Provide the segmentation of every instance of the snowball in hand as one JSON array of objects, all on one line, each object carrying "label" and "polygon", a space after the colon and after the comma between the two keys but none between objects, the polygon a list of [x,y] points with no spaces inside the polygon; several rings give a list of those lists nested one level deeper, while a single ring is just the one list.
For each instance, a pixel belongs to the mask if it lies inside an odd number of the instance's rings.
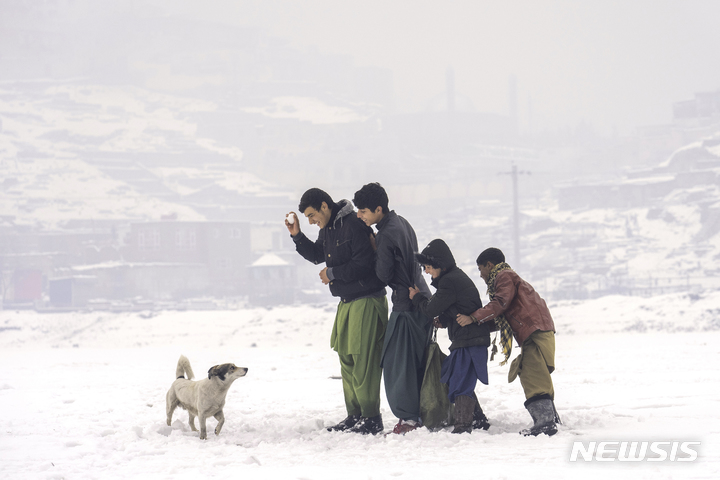
[{"label": "snowball in hand", "polygon": [[288,223],[292,225],[293,223],[294,225],[295,218],[296,217],[292,214],[288,214],[286,217]]}]

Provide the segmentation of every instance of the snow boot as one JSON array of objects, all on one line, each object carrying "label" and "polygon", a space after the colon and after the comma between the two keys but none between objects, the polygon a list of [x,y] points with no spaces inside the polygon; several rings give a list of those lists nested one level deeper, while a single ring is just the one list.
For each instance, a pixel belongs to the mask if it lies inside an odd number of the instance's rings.
[{"label": "snow boot", "polygon": [[452,432],[453,434],[468,433],[472,432],[473,417],[476,404],[476,401],[473,397],[464,395],[455,396],[455,421],[454,423],[455,427]]},{"label": "snow boot", "polygon": [[333,426],[327,428],[328,431],[344,431],[350,429],[356,425],[360,419],[360,415],[350,415],[337,424]]},{"label": "snow boot", "polygon": [[473,392],[473,396],[475,403],[472,425],[472,429],[478,429],[489,430],[490,424],[480,405],[478,400],[475,394]]},{"label": "snow boot", "polygon": [[382,418],[380,413],[376,416],[372,417],[360,417],[359,421],[351,428],[348,430],[353,433],[358,433],[364,435],[370,434],[375,435],[382,432],[384,428]]},{"label": "snow boot", "polygon": [[558,419],[552,398],[548,395],[540,395],[529,399],[524,403],[533,420],[534,424],[531,428],[522,430],[520,433],[525,436],[536,436],[542,433],[551,436],[557,433],[556,423]]}]

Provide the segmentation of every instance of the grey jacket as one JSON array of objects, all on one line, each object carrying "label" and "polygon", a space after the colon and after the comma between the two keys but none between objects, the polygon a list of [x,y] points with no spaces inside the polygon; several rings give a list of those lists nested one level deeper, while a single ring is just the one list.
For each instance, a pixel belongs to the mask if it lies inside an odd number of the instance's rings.
[{"label": "grey jacket", "polygon": [[430,290],[423,276],[419,265],[415,259],[415,254],[418,250],[417,238],[414,230],[407,220],[398,215],[394,211],[390,211],[377,225],[378,231],[376,238],[376,274],[378,278],[392,289],[392,311],[410,311],[414,310],[412,302],[409,297],[408,287],[415,286],[427,297],[431,296]]}]

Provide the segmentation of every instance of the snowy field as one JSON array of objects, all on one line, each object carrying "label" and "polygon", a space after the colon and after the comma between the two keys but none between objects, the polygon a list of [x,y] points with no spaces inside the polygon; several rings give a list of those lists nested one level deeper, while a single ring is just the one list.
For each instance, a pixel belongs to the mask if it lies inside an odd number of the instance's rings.
[{"label": "snowy field", "polygon": [[[0,311],[0,455],[2,477],[15,479],[156,478],[316,479],[547,478],[646,478],[720,478],[720,373],[720,294],[699,295],[673,295],[651,298],[608,297],[584,302],[564,302],[550,305],[558,327],[555,381],[557,406],[564,423],[555,437],[524,438],[516,433],[530,423],[519,383],[507,384],[507,368],[491,362],[489,387],[479,386],[476,391],[493,427],[464,436],[421,429],[404,436],[363,436],[327,432],[324,427],[345,417],[337,357],[328,346],[335,304],[227,311],[39,314],[27,311]],[[186,411],[176,411],[171,427],[165,424],[165,393],[173,380],[179,354],[187,355],[198,377],[215,364],[230,362],[250,368],[247,376],[236,381],[229,392],[225,409],[226,423],[219,437],[213,434],[215,419],[208,419],[209,440],[202,441],[188,428]],[[693,462],[570,462],[573,441],[698,441],[698,458]],[[382,411],[386,432],[396,423],[383,396]],[[441,345],[447,350],[447,339],[441,334]]]}]

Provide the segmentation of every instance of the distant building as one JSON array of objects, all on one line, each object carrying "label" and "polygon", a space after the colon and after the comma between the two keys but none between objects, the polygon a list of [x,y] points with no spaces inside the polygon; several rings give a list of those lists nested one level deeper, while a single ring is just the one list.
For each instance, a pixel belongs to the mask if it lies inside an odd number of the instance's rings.
[{"label": "distant building", "polygon": [[296,267],[275,254],[269,252],[258,259],[248,268],[250,284],[249,293],[249,302],[258,305],[293,304],[297,290]]},{"label": "distant building", "polygon": [[629,173],[622,180],[592,183],[582,183],[556,186],[559,208],[563,210],[590,208],[625,208],[653,206],[655,202],[664,197],[675,189],[685,189],[701,185],[720,185],[720,157],[714,153],[720,143],[720,138],[711,138],[675,151],[666,161],[653,168],[640,170]]},{"label": "distant building", "polygon": [[0,296],[3,304],[19,307],[27,305],[32,306],[42,301],[48,287],[46,281],[51,272],[59,268],[68,268],[73,265],[120,259],[115,244],[115,234],[109,230],[105,231],[37,231],[31,228],[9,224],[0,232]]},{"label": "distant building", "polygon": [[161,221],[153,222],[132,223],[123,256],[129,263],[161,264],[198,264],[206,267],[209,286],[207,293],[214,295],[239,295],[244,293],[247,282],[245,271],[251,260],[251,249],[250,224],[245,222],[204,222]]},{"label": "distant building", "polygon": [[117,225],[90,232],[80,227],[76,230],[46,232],[11,225],[4,227],[0,236],[0,282],[2,303],[8,306],[47,306],[65,308],[82,308],[97,300],[179,301],[195,297],[245,297],[248,293],[248,265],[252,262],[250,224],[246,222],[188,222],[169,219],[164,221],[127,223],[121,227]]},{"label": "distant building", "polygon": [[32,303],[42,298],[43,288],[43,275],[41,270],[37,269],[17,269],[13,275],[13,302],[22,304],[27,302]]},{"label": "distant building", "polygon": [[673,113],[672,122],[668,124],[644,126],[636,128],[637,156],[643,163],[655,163],[663,161],[679,148],[714,135],[720,128],[720,90],[713,92],[698,92],[693,99],[676,102],[672,105]]},{"label": "distant building", "polygon": [[202,264],[174,263],[129,263],[122,262],[82,266],[56,270],[48,281],[48,293],[50,307],[73,308],[85,308],[100,300],[111,302],[135,300],[154,301],[173,301],[177,302],[206,295],[210,287],[207,266]]},{"label": "distant building", "polygon": [[720,89],[714,92],[702,92],[696,93],[694,99],[677,102],[673,104],[673,117],[676,122],[682,122],[700,124],[715,123],[720,122]]}]

